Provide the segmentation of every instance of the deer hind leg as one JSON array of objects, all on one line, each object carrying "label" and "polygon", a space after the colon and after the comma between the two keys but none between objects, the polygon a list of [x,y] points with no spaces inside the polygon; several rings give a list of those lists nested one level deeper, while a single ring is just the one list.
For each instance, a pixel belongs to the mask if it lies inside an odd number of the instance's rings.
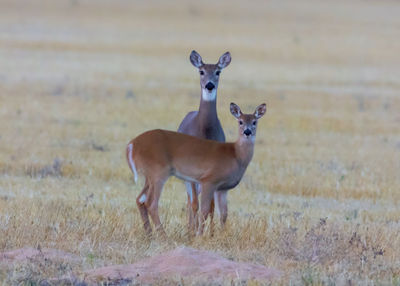
[{"label": "deer hind leg", "polygon": [[155,182],[150,185],[149,196],[146,202],[146,206],[149,214],[152,220],[156,230],[158,231],[161,236],[166,237],[166,235],[161,223],[158,212],[158,205],[161,194],[165,180],[160,180],[156,182]]},{"label": "deer hind leg", "polygon": [[137,205],[139,209],[143,223],[145,231],[149,234],[152,232],[148,214],[148,211],[146,206],[146,202],[148,195],[147,193],[149,188],[149,183],[147,179],[146,180],[144,187],[142,191],[139,195],[136,200]]}]

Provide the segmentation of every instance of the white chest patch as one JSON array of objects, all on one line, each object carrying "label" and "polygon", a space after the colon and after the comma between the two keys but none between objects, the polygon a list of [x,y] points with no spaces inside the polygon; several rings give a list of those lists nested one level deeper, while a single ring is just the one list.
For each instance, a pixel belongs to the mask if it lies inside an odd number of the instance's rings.
[{"label": "white chest patch", "polygon": [[216,89],[213,89],[210,93],[207,89],[203,89],[202,92],[202,97],[204,101],[214,101],[216,98]]}]

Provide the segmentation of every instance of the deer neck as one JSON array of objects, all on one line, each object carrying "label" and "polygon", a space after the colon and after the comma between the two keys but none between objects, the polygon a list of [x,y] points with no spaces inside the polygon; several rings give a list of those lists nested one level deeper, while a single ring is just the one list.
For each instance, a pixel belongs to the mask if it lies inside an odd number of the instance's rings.
[{"label": "deer neck", "polygon": [[251,160],[253,156],[254,152],[254,142],[255,138],[250,139],[244,138],[241,135],[238,140],[235,143],[235,150],[237,158],[240,164],[245,168],[247,167]]},{"label": "deer neck", "polygon": [[212,100],[206,100],[211,98],[203,95],[208,91],[202,90],[202,95],[199,108],[199,113],[198,111],[199,117],[201,122],[206,125],[212,124],[219,119],[217,118],[216,101],[216,90],[214,91],[215,95]]}]

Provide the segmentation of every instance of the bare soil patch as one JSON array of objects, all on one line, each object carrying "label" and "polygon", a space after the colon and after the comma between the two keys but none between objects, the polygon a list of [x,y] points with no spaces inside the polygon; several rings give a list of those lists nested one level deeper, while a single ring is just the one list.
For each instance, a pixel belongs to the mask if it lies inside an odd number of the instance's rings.
[{"label": "bare soil patch", "polygon": [[[44,279],[41,283],[89,285],[106,282],[115,285],[134,282],[143,283],[155,283],[163,281],[168,281],[176,279],[181,280],[199,281],[219,283],[233,281],[242,281],[255,280],[263,282],[267,282],[275,279],[281,277],[281,272],[276,269],[257,264],[231,261],[213,252],[209,251],[200,250],[188,247],[179,247],[175,249],[137,262],[133,264],[121,265],[113,265],[90,270],[86,271],[82,274],[70,273],[68,277]],[[57,249],[45,248],[41,249],[29,248],[24,248],[0,253],[0,265],[12,265],[16,263],[40,263],[47,260],[56,261],[67,263],[79,263],[81,259],[77,256]]]},{"label": "bare soil patch", "polygon": [[39,249],[27,247],[25,248],[17,249],[0,253],[0,265],[10,265],[13,263],[31,262],[43,260],[49,260],[66,262],[75,263],[79,262],[81,260],[79,256],[56,249],[48,248]]},{"label": "bare soil patch", "polygon": [[239,262],[232,261],[221,256],[213,252],[195,249],[188,247],[180,247],[171,251],[160,254],[138,262],[133,264],[123,265],[114,265],[87,271],[85,277],[85,282],[92,283],[103,281],[125,281],[128,279],[132,279],[147,283],[157,282],[161,279],[166,279],[179,277],[183,279],[188,278],[191,280],[205,280],[214,282],[249,280],[270,281],[281,276],[281,272],[275,269],[251,263]]}]

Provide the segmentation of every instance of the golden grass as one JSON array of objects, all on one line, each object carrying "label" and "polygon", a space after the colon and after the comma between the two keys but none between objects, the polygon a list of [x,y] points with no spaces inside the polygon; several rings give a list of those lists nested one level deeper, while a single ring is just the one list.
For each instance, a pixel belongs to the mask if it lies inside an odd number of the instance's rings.
[{"label": "golden grass", "polygon": [[[400,100],[399,37],[399,3],[392,1],[337,1],[333,2],[303,1],[208,2],[204,3],[169,2],[79,1],[42,1],[36,4],[11,1],[0,2],[0,145],[0,251],[29,246],[59,248],[79,255],[83,262],[76,265],[17,265],[11,269],[0,269],[2,284],[35,283],[41,280],[104,265],[135,262],[142,258],[183,245],[212,250],[235,260],[256,262],[281,269],[284,273],[281,284],[400,284],[400,228]],[[161,199],[160,213],[169,237],[169,242],[145,239],[135,201],[141,185],[134,185],[124,155],[125,143],[145,130],[156,128],[175,130],[186,113],[197,108],[200,94],[197,73],[187,59],[192,48],[198,50],[206,62],[215,61],[226,49],[232,52],[232,64],[222,73],[218,96],[218,113],[229,141],[236,139],[237,125],[227,109],[232,100],[248,112],[261,102],[267,102],[267,116],[260,121],[254,158],[241,184],[229,193],[229,217],[226,231],[191,240],[186,234],[185,191],[182,183],[174,179],[169,180]]]}]

